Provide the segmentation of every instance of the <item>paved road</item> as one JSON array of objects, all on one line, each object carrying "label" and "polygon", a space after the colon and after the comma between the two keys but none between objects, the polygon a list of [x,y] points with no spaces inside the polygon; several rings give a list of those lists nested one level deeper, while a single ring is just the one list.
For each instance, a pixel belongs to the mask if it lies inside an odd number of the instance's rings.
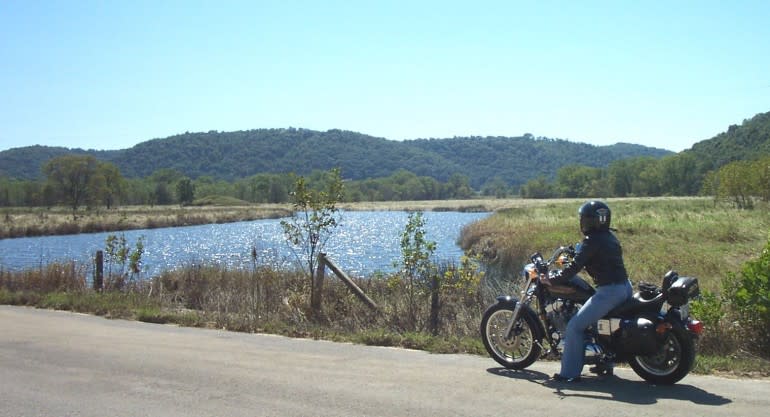
[{"label": "paved road", "polygon": [[501,369],[490,359],[466,355],[436,355],[415,351],[150,324],[68,313],[0,305],[0,416],[455,416],[551,416],[563,414],[570,416],[764,416],[770,407],[770,380],[743,380],[691,375],[673,387],[651,386],[626,369],[618,369],[617,376],[604,379],[590,378],[580,385],[556,386],[544,382],[558,368],[556,363],[536,363],[527,371],[512,372]]}]

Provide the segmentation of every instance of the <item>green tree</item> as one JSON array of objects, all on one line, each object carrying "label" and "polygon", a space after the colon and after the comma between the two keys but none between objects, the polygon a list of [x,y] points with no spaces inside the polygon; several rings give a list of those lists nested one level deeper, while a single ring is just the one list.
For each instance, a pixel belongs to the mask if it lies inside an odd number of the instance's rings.
[{"label": "green tree", "polygon": [[660,171],[659,177],[662,191],[664,194],[681,196],[692,195],[696,194],[700,187],[702,179],[698,172],[696,160],[694,156],[688,153],[679,154],[665,157],[658,162]]},{"label": "green tree", "polygon": [[43,185],[38,181],[13,179],[0,176],[0,206],[37,206],[42,204],[43,192]]},{"label": "green tree", "polygon": [[281,224],[286,240],[293,245],[294,253],[298,260],[306,269],[311,282],[316,269],[317,259],[318,254],[322,252],[327,241],[332,235],[338,224],[339,210],[336,203],[342,201],[344,189],[339,169],[332,169],[325,178],[324,188],[311,188],[305,178],[301,176],[296,178],[294,188],[290,195],[295,213],[287,220],[282,220]]},{"label": "green tree", "polygon": [[757,160],[754,164],[754,168],[756,183],[756,193],[764,202],[770,202],[770,155]]},{"label": "green tree", "polygon": [[112,208],[122,196],[125,190],[125,182],[118,168],[114,164],[107,162],[100,162],[97,167],[96,177],[98,180],[99,188],[98,193],[107,209]]},{"label": "green tree", "polygon": [[747,161],[735,161],[721,167],[718,173],[717,198],[731,200],[737,208],[746,209],[753,207],[753,195],[755,191],[753,178],[754,174],[751,163]]},{"label": "green tree", "polygon": [[520,196],[523,198],[533,198],[537,199],[546,198],[552,198],[557,197],[557,193],[553,184],[550,183],[545,176],[540,176],[529,181],[520,187]]},{"label": "green tree", "polygon": [[171,191],[174,184],[186,177],[180,172],[173,169],[163,168],[154,172],[148,179],[153,184],[152,189],[152,197],[151,199],[153,204],[163,205],[172,204],[174,201],[174,197]]},{"label": "green tree", "polygon": [[153,194],[153,200],[152,198],[154,204],[163,205],[171,204],[173,202],[173,198],[168,188],[168,184],[164,182],[157,182],[154,189]]},{"label": "green tree", "polygon": [[129,246],[125,235],[121,233],[119,236],[112,234],[108,235],[105,242],[105,261],[107,268],[107,289],[121,289],[136,276],[141,272],[142,258],[144,251],[144,236],[139,237],[133,250]]},{"label": "green tree", "polygon": [[508,185],[499,175],[490,180],[483,186],[481,190],[481,194],[485,196],[493,196],[496,198],[504,198],[508,197],[510,189]]},{"label": "green tree", "polygon": [[618,197],[625,197],[632,194],[632,185],[634,176],[634,172],[632,170],[630,161],[626,159],[612,162],[607,169],[608,173],[608,187],[611,195]]},{"label": "green tree", "polygon": [[[200,198],[210,196],[235,196],[235,189],[234,185],[223,180],[218,180],[210,176],[203,176],[198,178],[194,182],[195,194]],[[182,179],[176,180],[181,181]]]},{"label": "green tree", "polygon": [[126,204],[139,205],[147,205],[154,204],[154,195],[153,184],[147,179],[132,178],[124,180],[124,191],[123,198]]},{"label": "green tree", "polygon": [[463,199],[471,198],[473,195],[473,191],[470,185],[468,177],[458,173],[454,173],[449,179],[446,185],[446,198]]},{"label": "green tree", "polygon": [[580,165],[568,165],[558,170],[556,182],[556,187],[560,196],[565,197],[595,197],[607,194],[605,191],[606,188],[602,179],[604,170]]},{"label": "green tree", "polygon": [[94,157],[90,156],[67,155],[54,158],[44,165],[43,170],[48,179],[49,183],[53,185],[58,197],[60,201],[72,208],[74,217],[77,210],[80,206],[88,202],[88,200],[96,197],[95,193],[96,183],[96,175],[99,163]]},{"label": "green tree", "polygon": [[646,157],[636,159],[633,163],[634,180],[632,182],[632,192],[634,196],[658,196],[662,194],[660,176],[659,161],[653,158]]},{"label": "green tree", "polygon": [[260,203],[284,203],[288,201],[289,194],[292,184],[292,179],[290,175],[286,174],[259,174],[237,181],[234,185],[234,189],[235,197],[245,201]]},{"label": "green tree", "polygon": [[195,188],[192,182],[189,178],[185,177],[178,181],[176,186],[177,196],[181,205],[188,204],[192,203],[195,197]]},{"label": "green tree", "polygon": [[422,212],[414,212],[409,214],[408,221],[402,234],[400,244],[402,257],[401,264],[401,276],[406,286],[407,302],[407,325],[410,330],[417,330],[418,317],[417,316],[419,299],[431,285],[439,285],[438,281],[431,278],[436,275],[435,267],[430,260],[436,248],[436,243],[426,239],[425,222]]}]

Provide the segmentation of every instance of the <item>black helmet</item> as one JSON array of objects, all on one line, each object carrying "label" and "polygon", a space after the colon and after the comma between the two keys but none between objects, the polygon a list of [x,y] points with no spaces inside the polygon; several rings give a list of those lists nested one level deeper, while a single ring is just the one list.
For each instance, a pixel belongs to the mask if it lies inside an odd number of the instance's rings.
[{"label": "black helmet", "polygon": [[586,235],[593,232],[600,231],[606,231],[610,229],[611,216],[611,212],[608,206],[604,202],[594,200],[586,202],[579,208],[580,226],[581,232]]}]

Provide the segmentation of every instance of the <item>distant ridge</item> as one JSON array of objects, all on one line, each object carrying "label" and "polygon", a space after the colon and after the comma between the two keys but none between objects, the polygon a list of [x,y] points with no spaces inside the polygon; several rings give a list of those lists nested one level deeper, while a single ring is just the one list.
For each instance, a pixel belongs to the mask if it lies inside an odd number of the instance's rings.
[{"label": "distant ridge", "polygon": [[286,128],[225,132],[213,131],[181,134],[140,143],[128,149],[105,151],[39,146],[16,148],[0,152],[0,175],[20,179],[41,178],[40,167],[51,158],[70,153],[93,155],[97,159],[114,163],[125,177],[145,177],[162,168],[174,169],[192,178],[204,176],[231,181],[260,173],[287,173],[307,174],[313,171],[340,167],[344,178],[357,180],[384,177],[402,169],[445,182],[454,174],[467,175],[473,188],[479,188],[488,181],[499,178],[511,185],[518,185],[539,176],[552,177],[564,165],[577,164],[595,167],[606,167],[614,160],[644,156],[659,158],[673,153],[666,150],[625,143],[606,146],[597,146],[558,139],[535,137],[529,134],[518,137],[464,137],[394,141],[354,132],[334,129],[324,132],[298,128]]}]

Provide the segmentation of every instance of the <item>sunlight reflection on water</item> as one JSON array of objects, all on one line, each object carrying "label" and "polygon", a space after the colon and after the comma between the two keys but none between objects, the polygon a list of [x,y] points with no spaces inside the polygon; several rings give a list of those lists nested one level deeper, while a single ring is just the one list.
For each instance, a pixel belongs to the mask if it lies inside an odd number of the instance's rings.
[{"label": "sunlight reflection on water", "polygon": [[[296,257],[285,241],[279,219],[244,222],[158,229],[135,230],[122,232],[132,248],[141,236],[144,242],[143,276],[151,276],[165,270],[196,263],[213,264],[234,268],[247,268],[252,266],[251,251],[256,248],[258,263],[284,268],[294,267],[297,263]],[[351,211],[343,213],[339,225],[325,247],[325,251],[331,259],[349,274],[363,276],[379,271],[386,272],[394,270],[394,263],[400,259],[400,237],[408,219],[408,213],[401,211]],[[36,268],[54,261],[74,260],[87,269],[92,267],[90,259],[97,250],[103,250],[108,233],[87,234],[0,240],[0,269],[17,270]],[[434,261],[456,261],[463,253],[456,243],[463,226],[487,216],[487,213],[424,212],[426,238],[437,243]]]}]

